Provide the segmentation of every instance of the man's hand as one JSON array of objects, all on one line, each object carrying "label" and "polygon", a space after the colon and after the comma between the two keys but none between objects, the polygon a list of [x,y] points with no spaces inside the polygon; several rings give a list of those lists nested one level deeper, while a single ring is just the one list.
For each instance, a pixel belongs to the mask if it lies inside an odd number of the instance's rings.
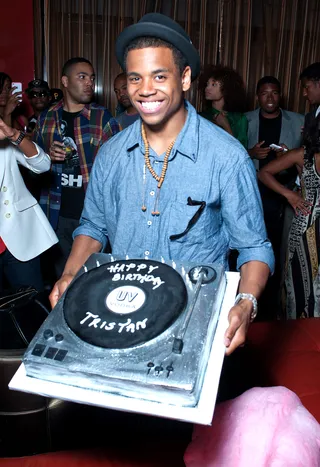
[{"label": "man's hand", "polygon": [[59,141],[53,141],[53,143],[52,143],[49,151],[49,155],[52,161],[55,162],[62,162],[65,160],[66,154],[66,152],[63,143]]},{"label": "man's hand", "polygon": [[248,150],[248,152],[251,158],[255,158],[256,159],[261,160],[266,158],[270,150],[270,148],[268,147],[264,148],[260,147],[266,142],[264,141],[260,141],[262,142],[259,142],[252,148]]},{"label": "man's hand", "polygon": [[[224,337],[226,349],[226,355],[230,355],[237,347],[244,345],[251,318],[253,307],[252,301],[248,299],[241,299],[238,304],[232,307],[228,315],[229,325]],[[255,260],[246,262],[240,267],[241,275],[238,293],[250,293],[258,300],[267,282],[270,271],[269,267],[266,263]],[[270,259],[272,264],[272,256]]]},{"label": "man's hand", "polygon": [[54,308],[60,298],[71,282],[73,280],[74,276],[70,274],[63,274],[61,278],[56,282],[49,296],[50,303],[52,308]]},{"label": "man's hand", "polygon": [[0,118],[0,140],[3,140],[7,138],[9,139],[13,139],[14,140],[16,135],[18,137],[20,133],[19,131],[14,129],[9,126]]},{"label": "man's hand", "polygon": [[253,308],[252,302],[249,300],[241,300],[238,304],[232,307],[229,313],[228,319],[229,321],[229,326],[225,334],[225,338],[224,338],[226,349],[226,355],[230,355],[237,347],[244,345],[246,337],[250,322],[250,319]]}]

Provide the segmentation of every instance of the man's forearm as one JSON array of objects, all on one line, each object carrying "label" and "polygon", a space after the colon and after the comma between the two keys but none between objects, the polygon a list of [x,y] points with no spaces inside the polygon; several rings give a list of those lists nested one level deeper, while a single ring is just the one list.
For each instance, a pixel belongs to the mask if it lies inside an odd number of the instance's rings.
[{"label": "man's forearm", "polygon": [[81,267],[89,257],[91,254],[99,252],[101,249],[101,243],[94,239],[88,236],[80,235],[75,238],[70,255],[68,259],[64,270],[62,275],[69,274],[75,276]]},{"label": "man's forearm", "polygon": [[270,270],[267,264],[260,261],[249,261],[241,266],[241,276],[239,288],[239,292],[245,293],[249,293],[253,295],[258,299],[264,289],[270,274]]}]

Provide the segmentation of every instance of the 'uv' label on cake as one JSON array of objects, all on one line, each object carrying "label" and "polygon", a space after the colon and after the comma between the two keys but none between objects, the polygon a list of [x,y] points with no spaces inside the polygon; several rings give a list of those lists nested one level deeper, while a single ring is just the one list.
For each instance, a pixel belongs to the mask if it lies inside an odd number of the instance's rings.
[{"label": "'uv' label on cake", "polygon": [[116,288],[109,293],[106,299],[106,304],[109,310],[115,313],[120,314],[126,314],[134,312],[141,308],[144,303],[146,298],[145,294],[143,290],[137,287],[133,286],[122,286],[117,288]]}]

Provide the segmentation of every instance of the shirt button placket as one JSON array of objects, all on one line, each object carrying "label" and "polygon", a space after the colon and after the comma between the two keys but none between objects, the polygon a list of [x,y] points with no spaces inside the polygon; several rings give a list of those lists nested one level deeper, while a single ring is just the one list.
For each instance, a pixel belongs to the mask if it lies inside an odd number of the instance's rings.
[{"label": "shirt button placket", "polygon": [[[145,259],[149,259],[151,255],[151,251],[150,246],[152,247],[152,230],[149,230],[153,224],[153,220],[147,220],[148,232],[148,243],[149,249],[146,249],[144,252]],[[150,208],[153,212],[154,208],[154,197],[156,193],[154,189],[149,190],[149,194],[151,198],[150,200],[151,204],[147,203],[150,205]],[[154,158],[152,165],[155,166],[155,172],[158,173],[159,167],[159,161],[155,159]],[[156,183],[157,185],[156,179],[155,181],[152,177],[152,184]]]}]

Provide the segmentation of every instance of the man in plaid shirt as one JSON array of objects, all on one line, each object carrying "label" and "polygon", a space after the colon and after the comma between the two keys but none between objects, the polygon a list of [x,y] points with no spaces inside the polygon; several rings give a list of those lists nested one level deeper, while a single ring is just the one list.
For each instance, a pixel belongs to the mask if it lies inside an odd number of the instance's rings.
[{"label": "man in plaid shirt", "polygon": [[91,102],[93,96],[95,83],[95,74],[91,64],[86,58],[76,57],[67,61],[63,67],[61,80],[64,96],[63,100],[42,113],[38,119],[34,134],[34,141],[49,154],[52,162],[51,171],[45,179],[40,201],[40,205],[46,214],[59,239],[59,251],[54,251],[54,258],[56,274],[60,276],[70,252],[72,244],[72,233],[77,226],[82,211],[85,194],[90,174],[95,157],[101,145],[119,131],[119,125],[107,109]]}]

